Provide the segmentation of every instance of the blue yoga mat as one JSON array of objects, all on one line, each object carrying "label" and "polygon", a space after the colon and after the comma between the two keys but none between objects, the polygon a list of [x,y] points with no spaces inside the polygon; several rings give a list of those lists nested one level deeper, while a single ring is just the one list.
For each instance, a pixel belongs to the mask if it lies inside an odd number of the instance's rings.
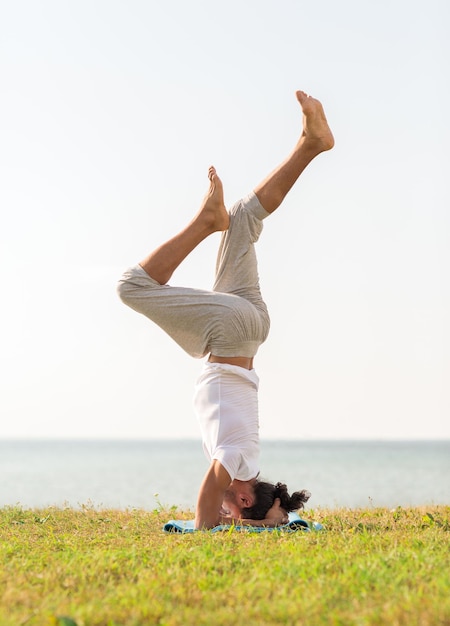
[{"label": "blue yoga mat", "polygon": [[[254,533],[275,531],[294,532],[299,530],[307,532],[323,530],[323,526],[317,522],[309,522],[301,518],[295,513],[291,512],[289,515],[289,520],[287,524],[282,525],[275,527],[253,526],[241,526],[219,525],[209,530],[209,532],[218,532],[230,530],[242,532],[252,532]],[[167,533],[189,533],[198,532],[194,527],[194,520],[169,520],[163,527],[163,531]]]}]

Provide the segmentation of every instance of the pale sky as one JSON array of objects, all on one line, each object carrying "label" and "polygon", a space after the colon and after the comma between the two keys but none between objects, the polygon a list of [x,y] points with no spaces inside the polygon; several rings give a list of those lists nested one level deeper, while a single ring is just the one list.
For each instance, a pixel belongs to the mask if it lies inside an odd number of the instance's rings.
[{"label": "pale sky", "polygon": [[[300,88],[322,100],[335,135],[336,148],[314,160],[280,209],[267,220],[258,246],[261,286],[271,314],[273,330],[254,361],[260,380],[261,437],[272,438],[450,438],[450,266],[449,129],[450,91],[448,74],[450,5],[444,0],[341,0],[238,0],[228,2],[127,0],[27,1],[3,2],[0,11],[1,282],[2,286],[0,437],[112,437],[119,438],[200,437],[192,406],[193,385],[201,367],[148,320],[122,305],[114,289],[122,272],[180,229],[197,209],[207,186],[207,168],[214,163],[223,179],[228,206],[248,192],[288,154],[300,134],[301,116],[294,94]],[[174,276],[171,283],[210,288],[219,236],[214,236],[195,251]]]}]

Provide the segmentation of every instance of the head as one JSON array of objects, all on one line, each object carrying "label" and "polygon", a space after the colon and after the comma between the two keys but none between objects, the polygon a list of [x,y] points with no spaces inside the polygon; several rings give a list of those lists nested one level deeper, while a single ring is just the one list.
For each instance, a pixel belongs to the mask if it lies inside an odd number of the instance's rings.
[{"label": "head", "polygon": [[221,512],[223,514],[237,519],[241,517],[245,517],[242,512],[245,509],[250,508],[254,505],[256,501],[254,489],[257,483],[256,479],[248,481],[242,481],[234,479],[230,484],[224,495]]},{"label": "head", "polygon": [[306,490],[299,491],[289,495],[286,484],[278,483],[274,484],[256,480],[253,486],[253,500],[252,504],[244,506],[241,510],[241,516],[244,518],[257,520],[265,518],[267,512],[273,505],[276,498],[280,499],[282,508],[288,512],[297,510],[303,508],[305,503],[307,502],[311,494]]}]

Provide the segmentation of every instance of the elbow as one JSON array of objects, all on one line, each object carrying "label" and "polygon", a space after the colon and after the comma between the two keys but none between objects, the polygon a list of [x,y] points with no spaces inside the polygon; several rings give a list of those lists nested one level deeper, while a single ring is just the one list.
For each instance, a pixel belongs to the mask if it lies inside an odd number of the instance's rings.
[{"label": "elbow", "polygon": [[195,530],[203,530],[201,531],[209,530],[213,528],[219,524],[219,521],[217,520],[213,522],[201,519],[201,517],[196,515],[195,518],[194,524]]}]

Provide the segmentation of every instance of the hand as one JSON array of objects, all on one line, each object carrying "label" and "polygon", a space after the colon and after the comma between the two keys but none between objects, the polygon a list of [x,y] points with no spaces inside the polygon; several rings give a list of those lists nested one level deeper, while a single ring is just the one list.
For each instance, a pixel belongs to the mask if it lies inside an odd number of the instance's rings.
[{"label": "hand", "polygon": [[281,502],[279,498],[276,498],[271,508],[267,511],[265,519],[268,522],[270,522],[270,525],[276,526],[288,523],[289,519],[287,511],[281,507]]}]

